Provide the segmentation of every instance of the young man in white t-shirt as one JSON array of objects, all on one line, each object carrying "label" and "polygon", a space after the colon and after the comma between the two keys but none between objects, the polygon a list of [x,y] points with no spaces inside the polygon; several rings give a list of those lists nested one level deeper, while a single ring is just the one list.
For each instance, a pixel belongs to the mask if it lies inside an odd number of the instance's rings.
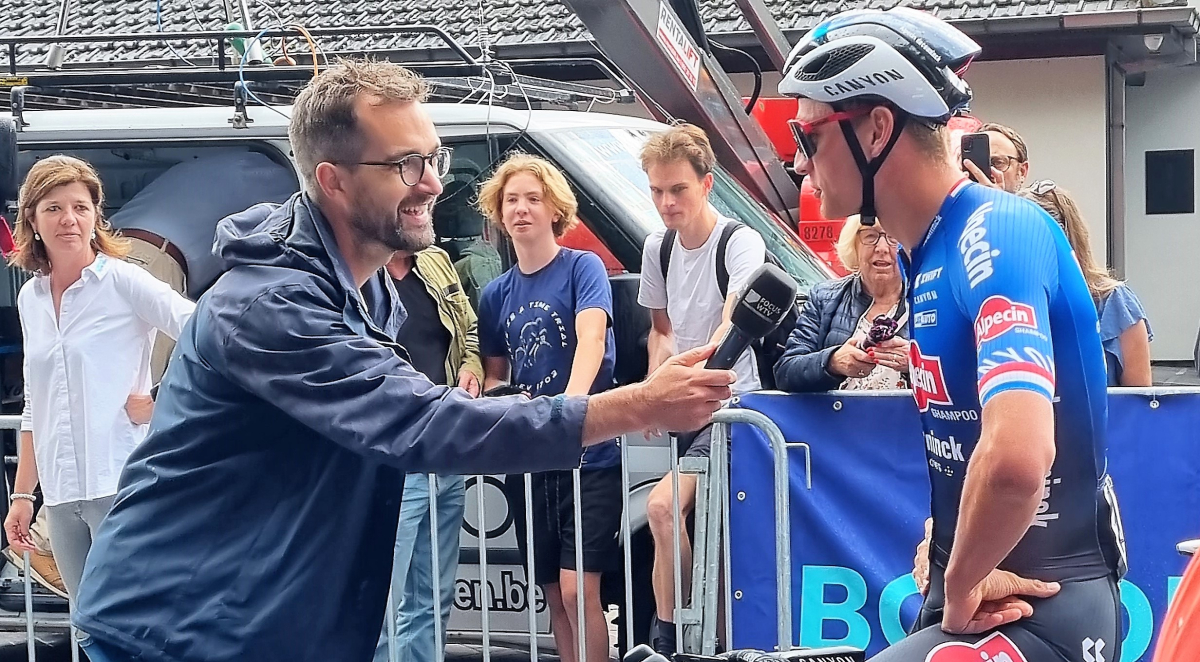
[{"label": "young man in white t-shirt", "polygon": [[[649,235],[644,245],[638,303],[652,311],[652,326],[648,341],[650,373],[674,354],[721,339],[728,327],[733,303],[753,272],[765,262],[765,243],[759,234],[747,227],[729,234],[724,258],[728,279],[725,297],[719,288],[717,260],[723,229],[734,220],[720,216],[707,200],[713,185],[714,152],[704,131],[686,123],[652,136],[641,152],[642,167],[648,174],[653,201],[667,228]],[[672,510],[672,479],[668,474],[653,488],[646,509],[655,546],[653,577],[656,611],[651,633],[651,645],[662,654],[674,654],[676,646],[673,549],[676,542]],[[733,387],[734,394],[755,390],[760,384],[753,350],[748,350],[733,366],[739,378]],[[710,427],[696,433],[679,435],[679,451],[682,456],[709,457]],[[696,475],[679,475],[680,519],[681,523],[695,507]],[[691,545],[686,529],[678,531],[684,601],[690,584]],[[663,242],[669,230],[674,237],[665,278],[662,264]]]}]

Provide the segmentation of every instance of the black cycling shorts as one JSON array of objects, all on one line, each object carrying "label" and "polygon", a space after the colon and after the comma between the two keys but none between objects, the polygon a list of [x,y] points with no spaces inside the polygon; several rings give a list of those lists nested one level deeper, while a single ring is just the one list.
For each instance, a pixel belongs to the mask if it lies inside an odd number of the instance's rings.
[{"label": "black cycling shorts", "polygon": [[1115,576],[1075,582],[1062,582],[1060,593],[1048,599],[1028,599],[1034,611],[1032,616],[980,635],[952,635],[941,631],[941,573],[935,567],[931,573],[930,593],[909,636],[872,658],[872,662],[1119,662],[1122,636],[1119,588]]}]

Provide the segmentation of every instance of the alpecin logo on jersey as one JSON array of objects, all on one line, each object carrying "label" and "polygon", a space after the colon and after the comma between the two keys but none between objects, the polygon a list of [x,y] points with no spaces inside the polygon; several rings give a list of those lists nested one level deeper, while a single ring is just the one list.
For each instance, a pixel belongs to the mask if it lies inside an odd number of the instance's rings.
[{"label": "alpecin logo on jersey", "polygon": [[949,642],[941,644],[932,649],[926,657],[924,662],[1028,662],[1026,657],[1011,639],[1000,632],[996,632],[986,638],[973,645],[962,642]]},{"label": "alpecin logo on jersey", "polygon": [[1038,329],[1034,308],[1027,304],[1015,302],[1002,295],[993,295],[984,301],[975,320],[974,327],[977,346],[1001,336],[1016,327],[1023,327],[1033,329]]},{"label": "alpecin logo on jersey", "polygon": [[927,356],[921,353],[917,342],[913,341],[910,345],[910,375],[913,386],[913,392],[919,411],[923,413],[928,411],[930,404],[949,406],[953,404],[947,389],[941,364],[940,358],[935,356]]},{"label": "alpecin logo on jersey", "polygon": [[994,273],[992,258],[999,256],[1001,252],[997,249],[993,249],[987,239],[987,228],[984,224],[987,214],[993,209],[993,203],[989,201],[981,205],[968,219],[958,242],[958,247],[962,256],[962,262],[968,276],[970,289],[973,289]]}]

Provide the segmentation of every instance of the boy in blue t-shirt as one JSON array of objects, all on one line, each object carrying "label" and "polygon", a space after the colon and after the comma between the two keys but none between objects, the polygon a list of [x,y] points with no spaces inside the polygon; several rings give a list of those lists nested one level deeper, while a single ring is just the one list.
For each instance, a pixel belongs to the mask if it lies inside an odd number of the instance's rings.
[{"label": "boy in blue t-shirt", "polygon": [[[612,329],[612,296],[605,266],[596,254],[562,247],[556,241],[576,224],[577,201],[561,171],[544,159],[518,154],[507,159],[480,189],[479,209],[511,238],[518,264],[485,287],[480,299],[479,334],[487,391],[506,382],[530,395],[587,395],[612,388],[615,351]],[[563,660],[578,661],[580,630],[578,622],[573,471],[539,473],[532,476],[534,560],[533,579],[545,592],[558,651]],[[622,509],[619,447],[616,439],[585,450],[579,475],[581,500],[584,623],[587,650],[585,662],[607,662],[609,652],[608,628],[600,598],[600,573],[615,568],[618,552],[616,537]],[[519,546],[525,545],[523,476],[511,476],[505,487],[515,508]]]}]

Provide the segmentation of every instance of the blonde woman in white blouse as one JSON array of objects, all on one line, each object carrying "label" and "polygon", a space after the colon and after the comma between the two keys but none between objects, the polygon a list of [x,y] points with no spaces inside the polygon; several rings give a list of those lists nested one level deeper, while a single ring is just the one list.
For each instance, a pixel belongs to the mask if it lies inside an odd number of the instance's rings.
[{"label": "blonde woman in white blouse", "polygon": [[18,251],[11,264],[36,273],[19,292],[18,303],[24,340],[25,403],[20,436],[20,459],[4,532],[16,551],[34,551],[28,531],[33,514],[33,489],[41,483],[52,549],[69,595],[75,595],[94,533],[114,500],[121,471],[133,448],[144,439],[153,409],[149,363],[155,331],[177,338],[195,305],[139,267],[120,260],[128,252],[127,241],[113,235],[102,216],[103,192],[97,172],[85,161],[61,155],[45,158],[32,167],[21,189],[15,236]]}]

